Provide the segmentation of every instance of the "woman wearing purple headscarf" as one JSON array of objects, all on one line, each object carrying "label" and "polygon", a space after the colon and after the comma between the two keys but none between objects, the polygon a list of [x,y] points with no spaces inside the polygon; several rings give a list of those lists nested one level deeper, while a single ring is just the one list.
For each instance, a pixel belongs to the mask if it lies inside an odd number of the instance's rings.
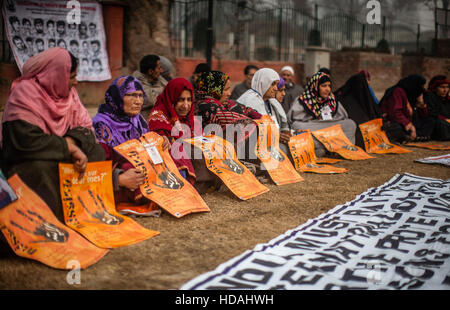
[{"label": "woman wearing purple headscarf", "polygon": [[[140,170],[136,169],[120,155],[114,151],[113,147],[132,139],[137,139],[142,135],[148,132],[148,125],[144,118],[140,113],[144,102],[145,93],[139,80],[132,76],[121,76],[113,81],[106,92],[105,97],[105,103],[99,106],[98,113],[93,119],[93,124],[98,142],[100,143],[105,150],[107,160],[112,160],[114,172],[113,176],[113,181],[115,193],[116,203],[125,202],[129,202],[146,203],[146,202],[139,190],[139,186],[144,183],[145,179],[144,175]],[[171,146],[166,137],[163,148]]]}]

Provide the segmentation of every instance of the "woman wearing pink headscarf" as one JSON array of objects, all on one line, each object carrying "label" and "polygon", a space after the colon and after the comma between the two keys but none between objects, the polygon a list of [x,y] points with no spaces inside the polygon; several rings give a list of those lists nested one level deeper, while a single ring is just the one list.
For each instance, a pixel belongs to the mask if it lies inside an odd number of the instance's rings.
[{"label": "woman wearing pink headscarf", "polygon": [[15,173],[48,204],[59,219],[63,221],[63,215],[59,190],[58,162],[74,162],[75,169],[80,175],[84,174],[87,161],[104,161],[105,154],[102,147],[96,142],[91,119],[87,111],[82,104],[76,90],[73,86],[76,85],[77,61],[75,57],[63,48],[51,48],[29,59],[24,65],[22,77],[13,82],[5,108],[2,121],[2,136],[3,168],[8,177]]}]

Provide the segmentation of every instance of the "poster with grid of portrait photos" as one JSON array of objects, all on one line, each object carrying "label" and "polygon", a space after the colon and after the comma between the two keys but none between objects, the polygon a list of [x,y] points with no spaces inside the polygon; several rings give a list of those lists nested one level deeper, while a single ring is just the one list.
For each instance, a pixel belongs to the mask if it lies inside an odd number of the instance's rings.
[{"label": "poster with grid of portrait photos", "polygon": [[74,7],[67,8],[69,1],[54,0],[10,1],[4,0],[3,5],[3,14],[6,27],[6,33],[17,64],[20,70],[29,58],[49,48],[57,46],[67,49],[79,60],[77,81],[102,81],[111,79],[111,75],[106,47],[106,41],[103,21],[102,6],[96,1],[71,1],[79,3],[80,15],[79,24],[67,22],[75,20],[70,17]]}]

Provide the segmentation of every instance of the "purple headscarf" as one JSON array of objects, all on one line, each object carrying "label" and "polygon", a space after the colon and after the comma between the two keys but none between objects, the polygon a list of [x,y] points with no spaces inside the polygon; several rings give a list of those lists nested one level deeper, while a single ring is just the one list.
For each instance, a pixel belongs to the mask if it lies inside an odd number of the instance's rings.
[{"label": "purple headscarf", "polygon": [[99,106],[98,113],[93,119],[93,124],[98,141],[112,147],[119,145],[131,139],[136,139],[148,132],[148,127],[147,123],[141,114],[131,117],[125,114],[124,109],[124,103],[123,99],[126,94],[141,90],[145,94],[142,85],[138,79],[132,76],[122,76],[115,79],[111,84],[105,94],[105,103]]},{"label": "purple headscarf", "polygon": [[279,90],[286,85],[286,84],[283,78],[280,77],[279,84],[278,82],[277,89]]}]

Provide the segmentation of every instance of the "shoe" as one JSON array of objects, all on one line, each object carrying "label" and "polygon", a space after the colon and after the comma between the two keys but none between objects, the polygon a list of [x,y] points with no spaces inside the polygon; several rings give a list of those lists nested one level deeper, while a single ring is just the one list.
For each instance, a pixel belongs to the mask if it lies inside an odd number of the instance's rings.
[{"label": "shoe", "polygon": [[257,171],[257,166],[254,164],[249,162],[243,161],[240,162],[251,172],[255,175]]},{"label": "shoe", "polygon": [[119,203],[116,207],[117,212],[123,215],[132,215],[148,217],[160,217],[161,213],[161,209],[156,203],[152,202],[149,203],[144,205],[137,205],[129,203]]}]

